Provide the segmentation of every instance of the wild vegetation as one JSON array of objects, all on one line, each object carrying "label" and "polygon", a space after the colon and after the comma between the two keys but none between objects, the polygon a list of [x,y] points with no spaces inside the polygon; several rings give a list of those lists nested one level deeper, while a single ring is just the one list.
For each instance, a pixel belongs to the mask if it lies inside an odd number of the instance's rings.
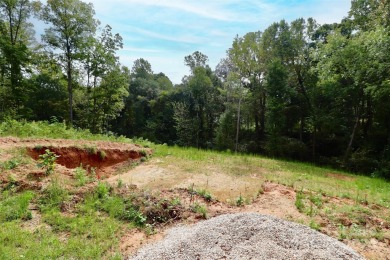
[{"label": "wild vegetation", "polygon": [[[352,0],[351,10],[340,23],[318,24],[314,18],[275,22],[263,31],[251,32],[235,38],[225,57],[214,70],[208,66],[208,56],[197,51],[185,57],[184,62],[190,69],[190,75],[184,76],[182,82],[174,85],[163,73],[154,73],[149,62],[142,58],[135,61],[131,70],[121,65],[116,53],[123,45],[122,37],[109,25],[102,26],[95,16],[93,5],[77,0],[58,1],[0,0],[0,122],[7,122],[8,131],[18,131],[15,120],[65,122],[68,127],[87,129],[94,134],[101,133],[146,138],[156,143],[259,154],[320,164],[361,173],[389,178],[390,166],[390,95],[389,60],[390,54],[389,3],[378,0]],[[44,22],[47,26],[39,41],[33,30],[32,18]],[[61,132],[66,136],[71,132]]]},{"label": "wild vegetation", "polygon": [[[273,214],[308,226],[334,237],[367,253],[378,252],[366,257],[378,260],[389,252],[379,251],[377,247],[371,248],[373,239],[375,246],[381,245],[384,251],[390,239],[389,227],[390,185],[385,179],[355,175],[326,168],[320,168],[307,163],[284,161],[253,155],[201,150],[196,148],[183,148],[176,146],[158,145],[142,140],[138,140],[155,151],[152,157],[145,161],[147,167],[156,165],[169,171],[159,182],[138,182],[134,172],[130,175],[132,179],[125,179],[129,165],[117,169],[113,180],[97,179],[93,171],[89,172],[82,165],[65,174],[53,160],[48,160],[48,165],[53,166],[49,175],[44,174],[47,168],[40,169],[39,162],[34,161],[27,155],[24,147],[0,148],[0,222],[2,226],[0,250],[4,259],[23,258],[98,258],[121,259],[129,253],[121,245],[128,234],[139,232],[147,237],[159,232],[166,226],[181,221],[185,223],[229,212],[261,210],[280,211]],[[39,138],[35,142],[49,138],[61,138],[64,132],[68,138],[91,140],[109,140],[130,143],[135,141],[125,138],[117,139],[111,136],[95,136],[84,130],[66,129],[63,123],[30,123],[12,122],[17,130],[14,136],[7,132],[9,122],[0,124],[0,136],[12,137]],[[277,202],[278,197],[272,197],[276,191],[280,199],[288,200],[290,207],[279,209],[271,204],[265,206],[269,200]],[[98,146],[84,145],[83,149],[97,156]],[[30,176],[33,171],[42,171],[38,178]],[[44,183],[38,188],[30,183]],[[51,158],[55,158],[50,152],[44,152]],[[142,179],[147,178],[146,173],[142,172]],[[153,179],[160,177],[155,172]]]}]

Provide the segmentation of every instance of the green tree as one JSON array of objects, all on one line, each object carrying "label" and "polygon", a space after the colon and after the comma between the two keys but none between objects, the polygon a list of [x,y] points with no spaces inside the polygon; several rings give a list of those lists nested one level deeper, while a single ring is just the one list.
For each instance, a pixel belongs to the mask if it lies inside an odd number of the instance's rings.
[{"label": "green tree", "polygon": [[[23,82],[23,74],[27,69],[27,65],[29,61],[30,53],[30,49],[29,48],[33,39],[32,25],[27,21],[32,12],[32,8],[31,3],[27,0],[1,0],[0,3],[0,90],[1,100],[4,106],[2,109],[3,111],[13,109],[20,110],[23,102],[26,98]],[[15,111],[15,113],[19,113],[21,111]]]},{"label": "green tree", "polygon": [[198,51],[195,51],[193,54],[189,55],[184,58],[185,62],[184,61],[185,65],[189,67],[192,73],[194,73],[195,68],[200,67],[204,67],[204,69],[207,65],[208,59],[207,55],[204,54]]},{"label": "green tree", "polygon": [[52,26],[45,30],[45,32],[42,38],[52,49],[62,51],[58,56],[66,72],[69,104],[69,122],[72,127],[73,124],[73,85],[75,70],[75,64],[83,55],[86,46],[85,41],[95,34],[97,22],[94,18],[94,12],[92,4],[87,4],[78,0],[48,0],[41,12],[41,19]]}]

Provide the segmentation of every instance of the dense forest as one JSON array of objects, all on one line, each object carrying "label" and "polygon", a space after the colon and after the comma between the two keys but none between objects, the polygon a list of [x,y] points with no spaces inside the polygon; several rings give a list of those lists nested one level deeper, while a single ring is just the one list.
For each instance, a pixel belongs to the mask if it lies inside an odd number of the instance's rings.
[{"label": "dense forest", "polygon": [[[190,68],[191,74],[183,77],[181,84],[174,85],[164,73],[154,73],[149,62],[140,57],[130,69],[120,64],[116,52],[123,47],[122,38],[110,25],[101,25],[95,16],[93,5],[77,0],[48,0],[44,3],[26,0],[0,0],[0,122],[15,120],[65,122],[70,127],[88,129],[92,132],[146,138],[157,143],[260,154],[315,163],[390,178],[390,4],[388,0],[352,0],[350,11],[340,23],[318,25],[314,18],[275,22],[263,31],[251,32],[235,38],[223,58],[214,70],[208,65],[207,55],[197,51],[183,58],[184,64]],[[35,35],[32,19],[43,21],[47,26],[42,36]]]}]

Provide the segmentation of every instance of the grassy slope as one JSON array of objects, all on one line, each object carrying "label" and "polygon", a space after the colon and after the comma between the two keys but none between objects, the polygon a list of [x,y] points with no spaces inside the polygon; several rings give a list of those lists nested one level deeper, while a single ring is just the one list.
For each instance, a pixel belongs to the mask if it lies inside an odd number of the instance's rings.
[{"label": "grassy slope", "polygon": [[[319,192],[332,196],[346,197],[354,199],[367,199],[368,202],[379,204],[390,209],[390,183],[382,179],[356,175],[331,169],[314,166],[310,164],[297,162],[292,162],[268,158],[259,156],[241,155],[211,151],[205,151],[192,148],[182,148],[159,145],[155,147],[155,156],[163,158],[166,164],[186,164],[187,169],[196,168],[202,168],[207,169],[208,165],[219,166],[226,174],[238,176],[246,176],[255,172],[261,173],[265,179],[293,187],[297,190],[302,189]],[[340,177],[335,179],[334,175]]]},{"label": "grassy slope", "polygon": [[[119,238],[122,231],[130,226],[134,226],[134,219],[124,219],[124,208],[127,202],[115,197],[99,195],[101,191],[97,190],[86,200],[78,206],[73,214],[68,216],[61,214],[57,203],[46,203],[52,200],[71,200],[71,196],[57,187],[50,187],[42,192],[17,193],[11,187],[0,192],[0,242],[1,259],[30,258],[56,258],[60,257],[71,258],[120,258],[119,251]],[[298,190],[314,191],[333,196],[346,197],[358,200],[364,199],[371,203],[379,204],[385,207],[390,208],[390,184],[385,180],[354,175],[338,171],[313,166],[309,164],[283,161],[256,156],[231,154],[212,151],[203,151],[191,148],[170,147],[162,145],[155,145],[139,139],[138,143],[150,146],[155,150],[154,158],[163,160],[165,164],[174,164],[186,170],[201,169],[207,170],[210,165],[231,176],[247,176],[255,172],[259,172],[265,180],[269,180],[291,186]],[[134,141],[123,137],[118,138],[111,136],[93,135],[86,131],[67,130],[63,124],[31,123],[12,122],[0,124],[0,136],[14,136],[24,138],[54,138],[100,140],[106,140],[130,143]],[[30,230],[24,226],[35,218],[27,206],[33,204],[40,208],[41,220],[43,224]],[[10,167],[12,159],[6,162],[0,160],[0,168]],[[23,155],[16,153],[14,161],[23,160]],[[336,174],[339,178],[333,178],[330,174]],[[117,208],[118,202],[123,208]],[[5,152],[0,150],[0,155]]]}]

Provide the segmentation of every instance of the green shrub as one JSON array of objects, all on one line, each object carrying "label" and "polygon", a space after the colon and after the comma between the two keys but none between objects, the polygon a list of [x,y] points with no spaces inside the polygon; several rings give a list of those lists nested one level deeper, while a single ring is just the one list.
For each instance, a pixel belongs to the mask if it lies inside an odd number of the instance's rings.
[{"label": "green shrub", "polygon": [[236,205],[239,206],[243,206],[246,202],[245,196],[244,198],[240,193],[240,195],[236,200]]},{"label": "green shrub", "polygon": [[55,162],[59,156],[52,152],[48,149],[46,149],[44,154],[40,155],[39,156],[39,161],[38,166],[47,170],[45,172],[47,176],[53,173],[54,172]]},{"label": "green shrub", "polygon": [[99,182],[95,189],[95,192],[97,196],[99,199],[106,198],[108,197],[111,190],[111,188],[108,183],[104,182]]},{"label": "green shrub", "polygon": [[88,182],[88,178],[87,173],[85,169],[83,169],[82,165],[75,169],[75,176],[74,176],[78,183],[76,184],[79,186],[83,186]]},{"label": "green shrub", "polygon": [[207,209],[205,205],[201,205],[197,203],[196,203],[191,206],[192,211],[201,215],[203,217],[201,218],[207,219]]}]

